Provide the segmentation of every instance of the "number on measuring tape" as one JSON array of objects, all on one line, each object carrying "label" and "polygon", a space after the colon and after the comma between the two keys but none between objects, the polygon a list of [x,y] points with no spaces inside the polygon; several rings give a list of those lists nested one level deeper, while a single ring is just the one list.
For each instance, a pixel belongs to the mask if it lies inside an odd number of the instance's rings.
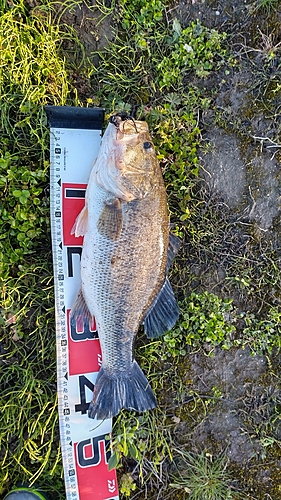
[{"label": "number on measuring tape", "polygon": [[75,406],[75,412],[82,412],[80,413],[84,414],[87,412],[90,402],[86,402],[86,386],[91,392],[91,394],[94,390],[94,384],[85,376],[80,374],[79,379],[79,385],[80,403],[76,405]]},{"label": "number on measuring tape", "polygon": [[[111,455],[110,446],[110,440],[106,439],[106,435],[102,435],[78,443],[77,450],[77,456],[80,467],[88,467],[92,465],[98,465],[101,461],[102,456],[101,449],[101,445],[103,445],[104,452],[107,464]],[[85,457],[85,447],[91,447],[91,456],[88,458]]]}]

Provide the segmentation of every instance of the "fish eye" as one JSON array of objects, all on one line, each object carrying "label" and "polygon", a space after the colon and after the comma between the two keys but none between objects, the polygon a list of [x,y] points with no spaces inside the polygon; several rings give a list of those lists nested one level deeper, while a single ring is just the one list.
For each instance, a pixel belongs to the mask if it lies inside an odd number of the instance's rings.
[{"label": "fish eye", "polygon": [[152,147],[152,143],[147,141],[148,142],[144,142],[143,145],[144,149],[150,149]]}]

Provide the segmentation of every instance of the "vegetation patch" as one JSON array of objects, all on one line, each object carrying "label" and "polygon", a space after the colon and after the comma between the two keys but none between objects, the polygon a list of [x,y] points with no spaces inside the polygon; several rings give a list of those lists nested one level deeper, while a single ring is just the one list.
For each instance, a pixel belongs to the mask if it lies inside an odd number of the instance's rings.
[{"label": "vegetation patch", "polygon": [[227,499],[242,498],[237,492],[232,494],[231,487],[231,477],[227,470],[227,462],[223,456],[215,459],[208,453],[202,453],[196,456],[184,451],[176,450],[181,457],[180,465],[178,465],[178,476],[171,477],[175,482],[170,485],[173,487],[185,491],[191,500],[211,500],[215,499],[220,500]]}]

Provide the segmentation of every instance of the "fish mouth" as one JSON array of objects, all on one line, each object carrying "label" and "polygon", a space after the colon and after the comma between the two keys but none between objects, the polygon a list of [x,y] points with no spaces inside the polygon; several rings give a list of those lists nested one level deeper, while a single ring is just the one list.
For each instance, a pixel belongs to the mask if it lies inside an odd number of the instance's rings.
[{"label": "fish mouth", "polygon": [[148,127],[146,122],[144,121],[135,120],[132,115],[124,111],[121,112],[115,113],[109,118],[109,122],[115,126],[116,130],[116,139],[118,142],[123,140],[124,138],[126,143],[126,137],[131,141],[135,135],[135,140],[138,140],[139,134],[143,132],[148,132]]},{"label": "fish mouth", "polygon": [[[136,133],[139,133],[134,118],[129,114],[125,111],[121,111],[123,112],[116,113],[112,115],[109,119],[109,122],[113,124],[119,131],[120,129],[120,124],[129,120],[132,121],[133,125],[135,129]],[[124,134],[125,123],[123,123],[123,132]]]}]

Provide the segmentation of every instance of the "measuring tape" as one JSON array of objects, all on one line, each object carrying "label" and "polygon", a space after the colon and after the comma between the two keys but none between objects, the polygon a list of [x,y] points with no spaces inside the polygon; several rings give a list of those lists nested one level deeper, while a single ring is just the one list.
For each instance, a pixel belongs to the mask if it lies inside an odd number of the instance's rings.
[{"label": "measuring tape", "polygon": [[56,314],[57,376],[59,421],[66,494],[66,500],[119,500],[118,489],[115,469],[109,472],[107,464],[111,453],[110,441],[105,438],[112,431],[112,419],[99,421],[88,418],[87,411],[91,400],[95,382],[101,363],[101,350],[95,324],[77,324],[75,329],[70,323],[70,311],[80,287],[80,260],[84,238],[71,235],[71,231],[77,216],[84,206],[86,188],[93,162],[97,155],[101,140],[101,130],[104,117],[103,109],[45,106],[50,126],[50,205]]}]

